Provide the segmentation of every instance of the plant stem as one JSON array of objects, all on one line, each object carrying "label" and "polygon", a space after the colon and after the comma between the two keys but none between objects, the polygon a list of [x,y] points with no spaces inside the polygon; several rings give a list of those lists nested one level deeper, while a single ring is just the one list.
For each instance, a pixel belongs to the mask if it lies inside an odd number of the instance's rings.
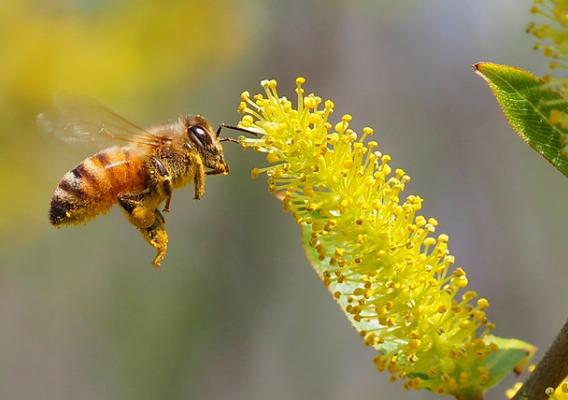
[{"label": "plant stem", "polygon": [[568,320],[562,328],[556,338],[539,363],[534,371],[513,398],[512,400],[543,400],[549,398],[545,392],[548,387],[556,388],[568,374]]}]

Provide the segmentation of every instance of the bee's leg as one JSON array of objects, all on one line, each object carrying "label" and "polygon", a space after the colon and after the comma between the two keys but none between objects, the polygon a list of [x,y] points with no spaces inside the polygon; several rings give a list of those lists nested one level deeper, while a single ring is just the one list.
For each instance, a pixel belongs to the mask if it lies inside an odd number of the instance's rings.
[{"label": "bee's leg", "polygon": [[166,179],[162,182],[162,189],[166,196],[166,202],[164,207],[162,211],[167,212],[169,212],[170,205],[172,196],[172,192],[173,186],[170,178]]},{"label": "bee's leg", "polygon": [[165,221],[161,213],[156,209],[154,211],[155,221],[149,228],[138,228],[148,243],[157,250],[156,256],[153,260],[153,264],[156,268],[160,267],[161,263],[166,256],[168,244],[168,235],[165,226]]},{"label": "bee's leg", "polygon": [[118,201],[121,207],[126,211],[129,221],[140,231],[147,242],[158,251],[152,263],[157,267],[159,267],[166,254],[168,242],[168,236],[165,227],[165,221],[162,215],[157,209],[153,209],[147,206],[146,201],[151,197],[151,192],[145,191],[138,194],[123,194],[118,196]]},{"label": "bee's leg", "polygon": [[194,200],[198,200],[204,195],[205,191],[205,167],[200,157],[198,156],[193,156],[191,161],[192,161],[195,167],[194,182]]},{"label": "bee's leg", "polygon": [[150,178],[152,182],[153,186],[155,186],[158,191],[159,192],[164,194],[166,202],[163,211],[165,212],[169,212],[172,194],[173,187],[171,175],[169,174],[167,170],[159,159],[155,157],[151,157],[149,163],[148,167],[150,172]]},{"label": "bee's leg", "polygon": [[141,229],[150,227],[155,221],[155,217],[154,210],[146,205],[146,202],[150,195],[150,191],[146,190],[136,194],[122,194],[118,196],[118,204],[126,211],[129,222]]}]

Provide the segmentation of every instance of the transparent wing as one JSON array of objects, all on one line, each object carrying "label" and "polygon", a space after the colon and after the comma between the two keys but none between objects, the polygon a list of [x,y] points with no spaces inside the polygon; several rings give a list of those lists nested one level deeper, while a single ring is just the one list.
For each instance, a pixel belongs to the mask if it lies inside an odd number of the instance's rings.
[{"label": "transparent wing", "polygon": [[134,143],[145,146],[157,146],[162,142],[162,138],[130,122],[102,104],[95,100],[79,96],[67,94],[59,94],[54,98],[58,113],[40,113],[37,118],[39,124],[46,131],[53,134],[67,142],[76,142],[91,143],[101,147],[116,144]]}]

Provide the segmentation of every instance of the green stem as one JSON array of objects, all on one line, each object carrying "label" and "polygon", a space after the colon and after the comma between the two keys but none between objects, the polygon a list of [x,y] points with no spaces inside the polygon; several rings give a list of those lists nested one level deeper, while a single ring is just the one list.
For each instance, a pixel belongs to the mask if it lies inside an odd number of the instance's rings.
[{"label": "green stem", "polygon": [[513,400],[543,400],[547,399],[546,389],[551,387],[556,388],[568,375],[568,320],[562,328],[558,335],[537,366],[535,370],[513,398]]}]

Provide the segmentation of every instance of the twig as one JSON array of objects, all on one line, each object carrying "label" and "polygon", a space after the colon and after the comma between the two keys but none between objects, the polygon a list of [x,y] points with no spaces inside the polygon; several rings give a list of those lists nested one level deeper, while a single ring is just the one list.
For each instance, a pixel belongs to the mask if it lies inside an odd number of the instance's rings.
[{"label": "twig", "polygon": [[529,377],[517,393],[512,400],[542,400],[547,399],[546,389],[551,387],[556,388],[568,375],[568,320],[562,328],[558,335],[537,366],[535,370]]}]

